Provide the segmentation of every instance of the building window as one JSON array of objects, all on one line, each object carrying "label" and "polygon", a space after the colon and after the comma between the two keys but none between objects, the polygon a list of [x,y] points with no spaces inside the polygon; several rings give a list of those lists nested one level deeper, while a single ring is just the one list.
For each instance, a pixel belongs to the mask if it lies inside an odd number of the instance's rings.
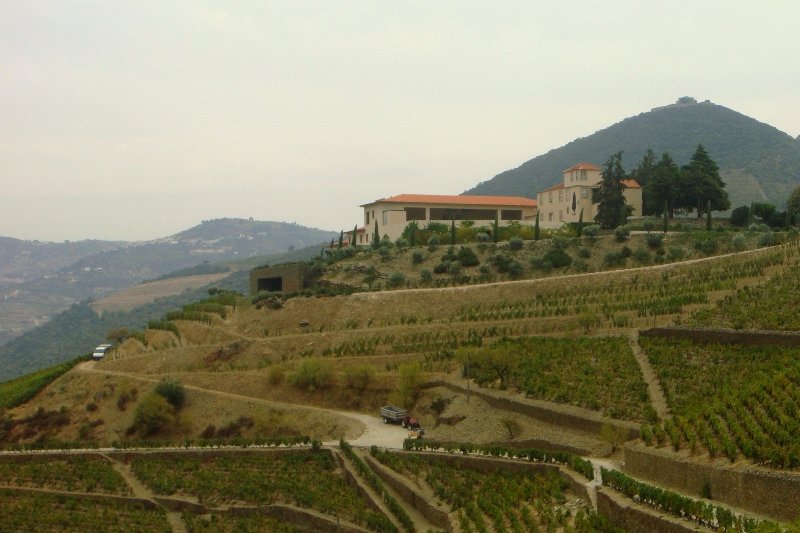
[{"label": "building window", "polygon": [[559,221],[563,221],[563,211],[559,211]]},{"label": "building window", "polygon": [[581,170],[581,180],[587,180],[587,171],[585,170]]},{"label": "building window", "polygon": [[522,220],[522,210],[501,210],[501,220]]},{"label": "building window", "polygon": [[588,189],[584,188],[582,188],[581,191],[581,198],[588,198]]},{"label": "building window", "polygon": [[496,210],[490,209],[447,208],[430,208],[430,220],[487,220],[494,220],[497,214]]},{"label": "building window", "polygon": [[552,203],[553,199],[552,192],[550,192],[548,193],[549,197],[549,203]]},{"label": "building window", "polygon": [[563,202],[563,190],[559,190],[559,202]]},{"label": "building window", "polygon": [[368,225],[369,225],[370,218],[370,214],[367,210],[367,212],[365,212],[365,224]]},{"label": "building window", "polygon": [[426,208],[422,207],[404,207],[406,221],[426,220]]},{"label": "building window", "polygon": [[551,211],[548,215],[548,219],[551,223],[553,220],[553,214]]}]

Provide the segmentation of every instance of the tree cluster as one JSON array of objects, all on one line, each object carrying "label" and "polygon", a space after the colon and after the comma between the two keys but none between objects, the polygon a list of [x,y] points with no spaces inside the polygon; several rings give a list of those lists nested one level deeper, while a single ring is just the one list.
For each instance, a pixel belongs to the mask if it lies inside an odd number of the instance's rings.
[{"label": "tree cluster", "polygon": [[654,152],[649,149],[640,163],[632,172],[630,177],[638,182],[643,187],[643,214],[661,216],[666,211],[670,219],[677,213],[697,213],[698,218],[710,211],[723,211],[730,208],[730,202],[719,172],[719,167],[700,143],[687,165],[679,167],[668,153],[664,153],[658,161]]}]

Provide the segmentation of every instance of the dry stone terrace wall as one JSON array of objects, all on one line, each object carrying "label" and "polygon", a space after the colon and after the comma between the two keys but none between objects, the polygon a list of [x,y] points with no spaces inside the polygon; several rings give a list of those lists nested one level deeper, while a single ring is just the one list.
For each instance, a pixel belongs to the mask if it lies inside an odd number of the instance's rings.
[{"label": "dry stone terrace wall", "polygon": [[[525,415],[550,424],[569,427],[595,435],[599,435],[601,429],[605,424],[621,431],[626,431],[629,439],[639,438],[640,424],[607,418],[596,412],[572,406],[558,404],[525,398],[518,395],[502,391],[472,388],[469,392],[485,401],[494,408],[510,411]],[[462,394],[466,393],[466,389],[448,381],[429,382],[428,387],[441,386]],[[589,455],[587,450],[568,450],[580,454]]]},{"label": "dry stone terrace wall", "polygon": [[639,331],[639,337],[659,337],[675,339],[684,339],[699,343],[730,344],[779,346],[800,346],[800,332],[754,331],[742,331],[730,329],[714,329],[667,327],[660,327]]},{"label": "dry stone terrace wall", "polygon": [[710,490],[712,499],[753,513],[782,521],[792,521],[800,517],[800,472],[772,470],[750,465],[731,465],[725,458],[710,462],[705,462],[665,449],[648,448],[638,444],[626,444],[625,449],[624,473],[657,485],[671,488],[693,496],[699,496],[706,485]]},{"label": "dry stone terrace wall", "polygon": [[688,533],[698,531],[712,531],[711,529],[705,528],[684,520],[667,516],[637,504],[607,488],[598,487],[597,494],[597,511],[619,526],[632,533]]}]

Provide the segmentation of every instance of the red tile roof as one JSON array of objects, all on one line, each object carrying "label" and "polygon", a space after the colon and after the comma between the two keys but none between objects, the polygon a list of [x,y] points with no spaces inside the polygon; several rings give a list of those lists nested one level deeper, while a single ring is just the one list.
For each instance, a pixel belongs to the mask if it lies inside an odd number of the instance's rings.
[{"label": "red tile roof", "polygon": [[602,169],[597,166],[590,163],[585,162],[581,162],[572,166],[562,172],[569,172],[575,170],[588,170],[599,171]]},{"label": "red tile roof", "polygon": [[639,185],[637,181],[630,179],[626,180],[622,180],[622,183],[625,187],[630,188],[641,188],[640,183]]},{"label": "red tile roof", "polygon": [[508,206],[519,207],[537,207],[537,201],[529,198],[512,196],[482,196],[448,195],[406,194],[401,194],[391,197],[377,200],[368,204],[363,204],[361,207],[378,203],[397,203],[420,204],[444,204],[467,205]]}]

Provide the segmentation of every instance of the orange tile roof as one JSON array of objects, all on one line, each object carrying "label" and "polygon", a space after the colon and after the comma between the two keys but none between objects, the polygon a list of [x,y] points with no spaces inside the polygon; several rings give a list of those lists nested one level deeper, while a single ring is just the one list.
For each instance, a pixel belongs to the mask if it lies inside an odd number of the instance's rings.
[{"label": "orange tile roof", "polygon": [[622,183],[625,187],[630,188],[641,188],[640,183],[639,185],[637,181],[630,179],[626,180],[622,180]]},{"label": "orange tile roof", "polygon": [[597,166],[590,163],[585,162],[581,162],[572,166],[562,172],[567,172],[575,170],[590,170],[599,171],[602,169]]},{"label": "orange tile roof", "polygon": [[471,205],[507,206],[522,207],[537,207],[537,201],[529,198],[513,196],[478,196],[456,195],[438,195],[416,194],[402,194],[378,200],[370,203],[361,205],[361,207],[378,203],[440,204]]}]

